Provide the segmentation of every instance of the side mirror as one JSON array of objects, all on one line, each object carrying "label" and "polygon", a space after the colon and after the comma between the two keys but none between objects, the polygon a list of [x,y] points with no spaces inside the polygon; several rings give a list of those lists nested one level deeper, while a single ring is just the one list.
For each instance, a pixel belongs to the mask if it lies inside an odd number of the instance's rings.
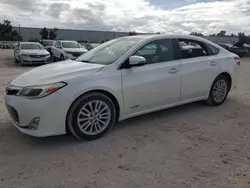
[{"label": "side mirror", "polygon": [[133,55],[135,56],[131,56],[129,59],[129,65],[130,67],[141,66],[146,64],[146,59],[144,57],[140,56]]}]

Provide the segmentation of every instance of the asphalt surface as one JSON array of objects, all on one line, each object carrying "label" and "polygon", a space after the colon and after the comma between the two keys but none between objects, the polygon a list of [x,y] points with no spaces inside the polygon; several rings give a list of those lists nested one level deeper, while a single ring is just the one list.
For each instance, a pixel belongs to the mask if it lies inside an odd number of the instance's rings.
[{"label": "asphalt surface", "polygon": [[[23,134],[16,130],[10,121],[1,97],[0,104],[0,187],[7,188],[34,188],[48,188],[52,187],[69,188],[158,188],[244,188],[250,187],[250,93],[250,58],[242,59],[240,80],[238,89],[232,92],[225,104],[219,107],[211,107],[199,102],[149,114],[123,121],[116,126],[104,137],[98,140],[90,142],[80,141],[70,136],[60,136],[45,138],[34,138]],[[13,50],[0,50],[0,95],[3,95],[4,89],[9,80],[34,67],[21,67],[13,62]]]}]

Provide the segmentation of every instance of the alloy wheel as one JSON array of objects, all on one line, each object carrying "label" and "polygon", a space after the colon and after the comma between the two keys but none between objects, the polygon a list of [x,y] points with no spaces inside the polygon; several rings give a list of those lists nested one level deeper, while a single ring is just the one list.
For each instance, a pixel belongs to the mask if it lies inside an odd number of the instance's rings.
[{"label": "alloy wheel", "polygon": [[213,97],[215,102],[219,103],[224,100],[227,95],[228,90],[228,86],[226,81],[223,79],[219,79],[221,80],[218,80],[214,86],[213,91],[212,90]]},{"label": "alloy wheel", "polygon": [[99,100],[95,100],[87,103],[82,107],[78,114],[77,119],[77,123],[79,128],[84,134],[91,135],[95,135],[100,133],[104,130],[105,130],[108,125],[109,125],[111,118],[111,111],[109,107],[105,102]]}]

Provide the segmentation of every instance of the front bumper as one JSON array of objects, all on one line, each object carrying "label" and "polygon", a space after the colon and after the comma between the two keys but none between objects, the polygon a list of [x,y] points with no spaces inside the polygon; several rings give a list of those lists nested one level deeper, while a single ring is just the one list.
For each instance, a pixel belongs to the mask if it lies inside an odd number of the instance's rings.
[{"label": "front bumper", "polygon": [[[70,103],[58,93],[56,92],[52,94],[43,98],[37,99],[28,99],[23,97],[12,95],[6,95],[5,93],[4,99],[6,106],[11,117],[12,121],[16,128],[20,130],[22,133],[33,136],[38,137],[43,137],[57,135],[66,134],[66,118],[67,112],[70,106]],[[29,127],[32,119],[39,117],[39,123],[36,129]],[[11,111],[10,112],[10,107],[11,109],[16,111],[13,115]]]},{"label": "front bumper", "polygon": [[22,56],[21,56],[21,60],[23,64],[39,64],[50,63],[51,61],[51,56],[39,57]]}]

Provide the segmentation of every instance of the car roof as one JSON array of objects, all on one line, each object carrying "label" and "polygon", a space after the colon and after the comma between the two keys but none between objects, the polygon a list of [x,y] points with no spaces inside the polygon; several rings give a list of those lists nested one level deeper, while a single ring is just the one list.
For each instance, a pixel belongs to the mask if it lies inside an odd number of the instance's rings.
[{"label": "car roof", "polygon": [[20,42],[20,44],[35,44],[42,45],[40,43],[36,42]]},{"label": "car roof", "polygon": [[177,39],[175,38],[183,39],[196,40],[202,42],[210,43],[211,44],[216,44],[202,37],[195,36],[191,35],[176,35],[160,34],[155,34],[153,35],[137,35],[122,37],[125,38],[129,38],[129,37],[145,39],[145,40],[150,39],[154,40],[161,39]]},{"label": "car roof", "polygon": [[56,41],[67,42],[76,42],[78,41],[70,40],[58,40]]}]

